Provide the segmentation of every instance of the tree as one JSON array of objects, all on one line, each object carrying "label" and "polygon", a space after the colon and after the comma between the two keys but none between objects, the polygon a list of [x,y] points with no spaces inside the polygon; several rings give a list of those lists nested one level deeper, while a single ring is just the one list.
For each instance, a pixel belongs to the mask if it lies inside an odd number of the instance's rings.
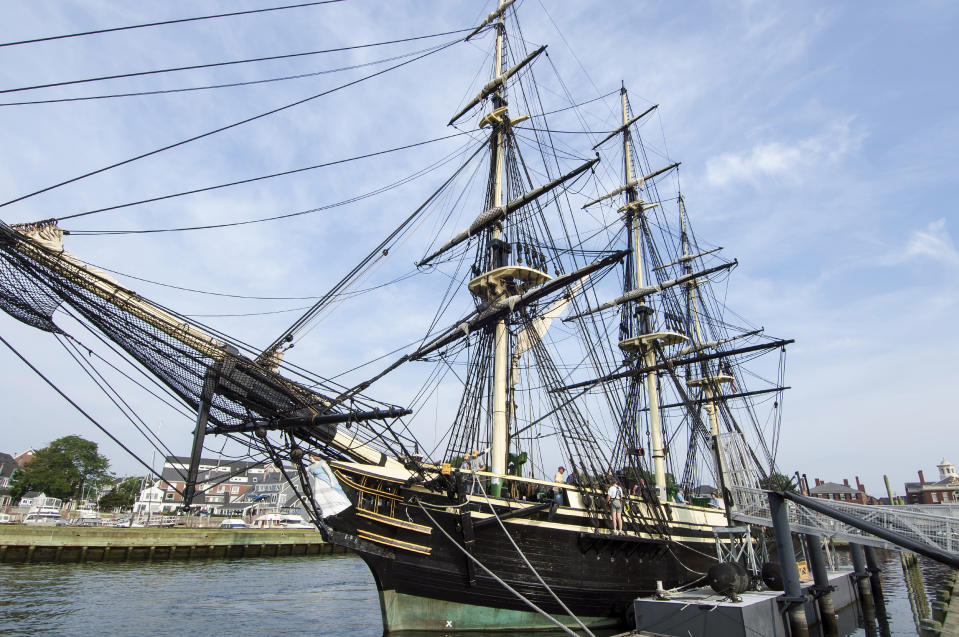
[{"label": "tree", "polygon": [[774,491],[783,491],[787,492],[798,493],[798,490],[791,477],[783,474],[774,472],[760,482],[763,489]]},{"label": "tree", "polygon": [[115,484],[111,490],[99,500],[99,507],[103,509],[126,508],[131,508],[139,495],[142,478],[134,476],[126,478]]},{"label": "tree", "polygon": [[98,452],[97,444],[77,436],[72,435],[56,439],[47,446],[39,450],[29,464],[15,474],[11,483],[11,498],[18,499],[29,491],[40,491],[48,496],[65,500],[82,495],[84,485],[96,485],[112,477],[108,472],[109,460]]}]

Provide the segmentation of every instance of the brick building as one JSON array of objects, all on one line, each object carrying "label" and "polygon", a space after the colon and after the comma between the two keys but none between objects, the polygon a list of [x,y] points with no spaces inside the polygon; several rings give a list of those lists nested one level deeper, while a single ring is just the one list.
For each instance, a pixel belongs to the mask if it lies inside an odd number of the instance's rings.
[{"label": "brick building", "polygon": [[875,505],[880,504],[880,501],[876,498],[867,494],[865,490],[865,486],[861,483],[859,477],[855,476],[856,488],[850,486],[848,479],[844,479],[842,484],[823,481],[818,478],[815,479],[815,486],[809,489],[810,496],[819,498],[853,503]]},{"label": "brick building", "polygon": [[939,479],[934,482],[926,482],[922,469],[918,471],[919,482],[905,483],[906,499],[908,504],[926,504],[959,503],[959,475],[954,464],[943,459],[937,467],[939,471]]},{"label": "brick building", "polygon": [[[272,465],[266,465],[244,461],[234,461],[210,459],[200,459],[196,488],[197,492],[192,504],[201,510],[215,514],[232,514],[248,506],[247,493],[268,474],[277,471]],[[167,514],[174,512],[182,506],[183,500],[181,493],[185,490],[186,476],[189,466],[189,457],[166,457],[162,473],[163,480],[157,481],[153,485],[162,495],[162,503],[159,508],[162,513]]]}]

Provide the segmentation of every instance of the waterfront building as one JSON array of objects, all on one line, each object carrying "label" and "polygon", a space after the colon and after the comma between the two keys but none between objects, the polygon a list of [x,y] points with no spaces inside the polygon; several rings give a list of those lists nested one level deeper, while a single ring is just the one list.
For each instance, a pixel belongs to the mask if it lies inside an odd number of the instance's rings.
[{"label": "waterfront building", "polygon": [[133,511],[134,515],[142,517],[160,515],[164,512],[164,491],[160,486],[160,481],[140,491],[137,501],[134,504]]},{"label": "waterfront building", "polygon": [[0,453],[0,510],[11,505],[10,486],[10,482],[14,474],[19,467],[14,458],[10,454],[4,453]]},{"label": "waterfront building", "polygon": [[[200,459],[195,495],[192,506],[212,515],[240,515],[252,502],[246,495],[258,485],[282,479],[282,475],[274,466],[244,461],[233,461],[221,459]],[[182,505],[190,458],[170,456],[165,459],[161,480],[155,486],[162,491],[161,513],[175,513]]]},{"label": "waterfront building", "polygon": [[47,497],[44,492],[30,491],[23,495],[19,502],[20,508],[54,508],[58,510],[62,507],[62,502],[59,498]]},{"label": "waterfront building", "polygon": [[936,504],[959,503],[959,475],[954,464],[943,459],[937,467],[939,471],[939,479],[934,482],[926,482],[922,469],[918,471],[919,482],[905,483],[906,498],[907,504]]},{"label": "waterfront building", "polygon": [[809,496],[818,498],[862,504],[875,505],[881,504],[879,499],[867,494],[864,486],[860,481],[859,476],[855,476],[856,486],[854,489],[850,484],[848,479],[843,479],[843,484],[839,484],[834,482],[827,482],[817,478],[815,480],[815,486],[809,490]]},{"label": "waterfront building", "polygon": [[14,457],[15,462],[17,463],[20,468],[25,467],[34,457],[36,453],[35,449],[29,449]]},{"label": "waterfront building", "polygon": [[264,475],[263,480],[253,486],[246,495],[247,505],[243,512],[253,516],[265,513],[274,512],[288,513],[302,516],[306,515],[296,493],[280,472],[274,470]]}]

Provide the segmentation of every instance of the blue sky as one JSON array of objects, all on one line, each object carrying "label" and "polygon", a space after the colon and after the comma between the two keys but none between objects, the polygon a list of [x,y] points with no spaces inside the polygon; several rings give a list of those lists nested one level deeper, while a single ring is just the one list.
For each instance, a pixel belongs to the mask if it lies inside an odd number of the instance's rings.
[{"label": "blue sky", "polygon": [[[644,128],[681,167],[680,182],[698,234],[740,261],[729,288],[729,307],[774,335],[798,340],[788,353],[781,467],[829,480],[860,477],[874,495],[882,495],[882,473],[888,473],[897,491],[921,469],[930,477],[942,456],[958,463],[952,397],[958,348],[949,336],[959,292],[959,252],[955,246],[959,115],[952,63],[959,55],[953,35],[959,12],[955,3],[582,2],[523,0],[518,4],[526,41],[550,44],[546,75],[554,65],[578,98],[589,99],[627,84],[633,104],[660,103],[659,116]],[[448,118],[483,81],[489,39],[456,47],[386,76],[263,120],[1,209],[0,220],[30,221],[344,157],[445,135]],[[380,2],[349,0],[341,4],[0,48],[0,89],[165,67],[313,50],[453,30],[477,24],[493,5],[473,2]],[[154,236],[70,237],[67,248],[93,264],[176,285],[237,294],[294,297],[320,294],[435,186],[442,170],[380,198],[287,222],[228,230]],[[288,82],[168,95],[1,108],[0,192],[4,201],[162,145],[289,103],[382,67],[378,66]],[[63,225],[75,229],[153,228],[288,213],[343,199],[397,179],[456,149],[454,140],[390,158],[97,215]],[[258,2],[168,2],[161,5],[100,1],[44,3],[6,3],[4,41],[264,6]],[[71,432],[99,441],[121,472],[135,467],[7,352],[0,350],[0,374],[8,397],[2,449],[14,453]],[[434,41],[373,50],[0,95],[0,102],[179,87],[319,71],[419,50]],[[106,422],[111,413],[50,338],[0,315],[0,333]],[[355,340],[392,342],[422,322],[418,295],[370,300],[349,334]],[[143,294],[189,314],[247,313],[299,307],[309,302],[219,299],[123,280]],[[297,362],[317,371],[346,369],[343,326],[331,319],[301,344]],[[255,345],[265,345],[298,315],[290,313],[252,318],[210,317],[202,319]],[[160,432],[187,450],[186,425],[171,415],[157,415]],[[410,260],[389,265],[398,273],[412,268]],[[379,314],[388,301],[390,320]]]}]

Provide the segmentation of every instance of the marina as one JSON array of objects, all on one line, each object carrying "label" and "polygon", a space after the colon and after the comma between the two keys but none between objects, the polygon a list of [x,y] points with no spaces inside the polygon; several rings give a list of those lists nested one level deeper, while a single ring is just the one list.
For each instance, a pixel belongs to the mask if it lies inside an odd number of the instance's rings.
[{"label": "marina", "polygon": [[2,525],[0,529],[0,562],[28,563],[33,562],[70,562],[193,559],[202,559],[232,557],[305,556],[345,552],[342,548],[326,543],[315,529],[208,529],[120,528]]}]

